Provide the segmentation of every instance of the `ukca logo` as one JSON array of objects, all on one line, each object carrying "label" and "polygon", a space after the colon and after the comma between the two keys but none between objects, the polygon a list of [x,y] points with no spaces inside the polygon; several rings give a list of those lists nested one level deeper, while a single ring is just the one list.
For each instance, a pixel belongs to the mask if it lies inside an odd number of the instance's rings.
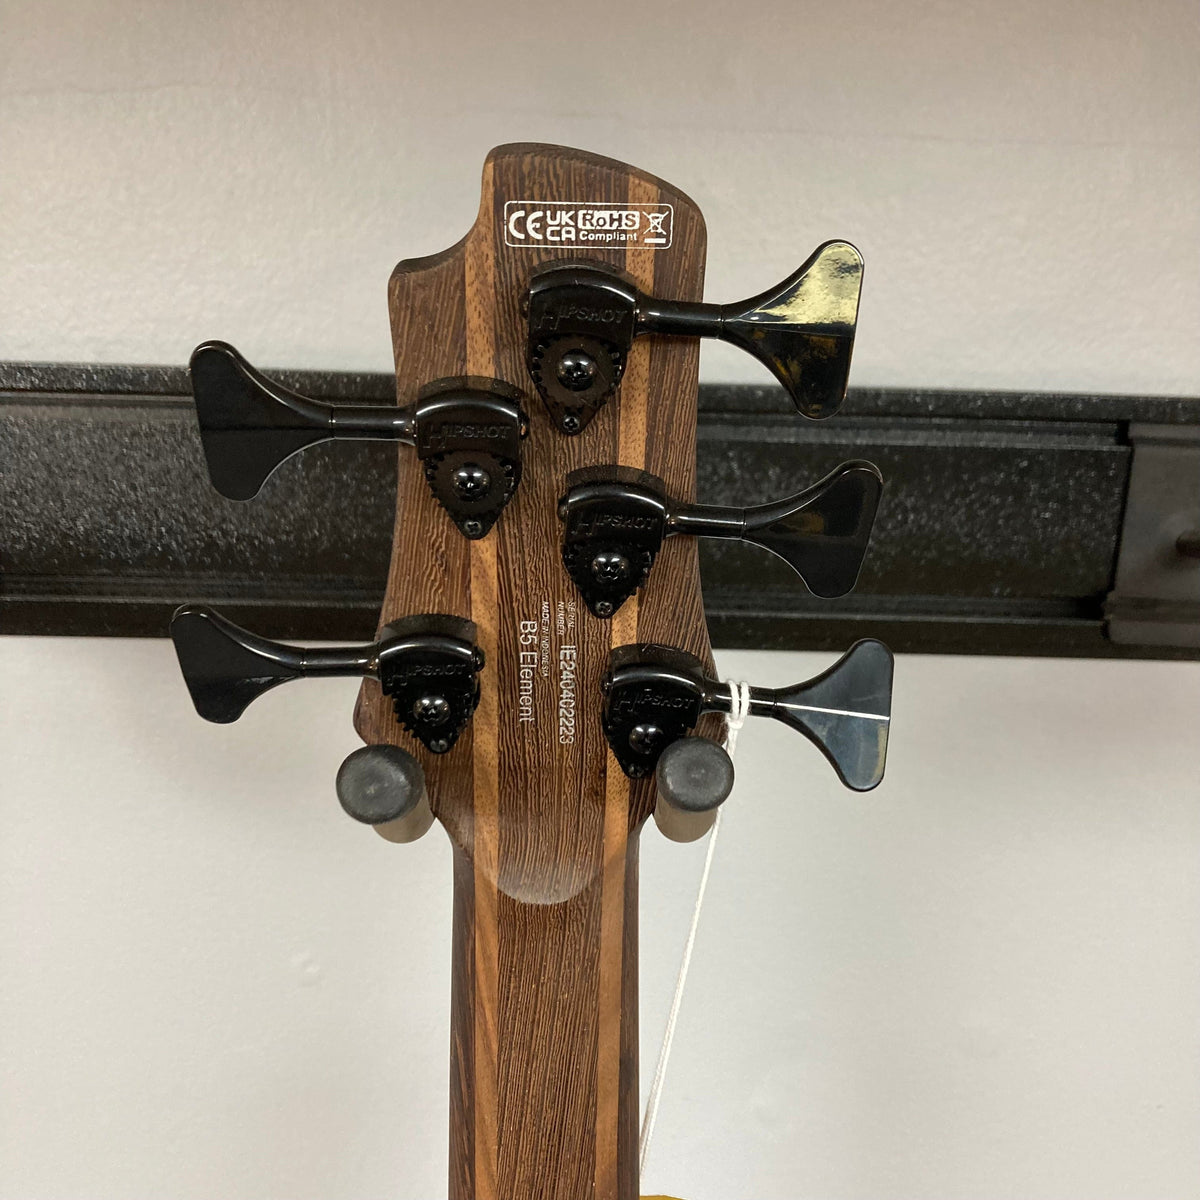
[{"label": "ukca logo", "polygon": [[506,245],[516,247],[641,246],[654,249],[667,248],[672,244],[673,207],[669,205],[595,203],[589,204],[572,204],[542,201],[508,201],[504,210],[504,239]]}]

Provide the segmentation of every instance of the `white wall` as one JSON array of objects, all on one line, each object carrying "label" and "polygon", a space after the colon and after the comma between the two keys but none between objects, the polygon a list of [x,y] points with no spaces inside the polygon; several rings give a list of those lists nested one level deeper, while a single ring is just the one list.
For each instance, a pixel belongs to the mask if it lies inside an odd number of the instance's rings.
[{"label": "white wall", "polygon": [[[288,2],[0,1],[0,273],[0,355],[54,359],[182,362],[200,339],[222,335],[260,364],[390,369],[384,283],[397,258],[439,251],[463,235],[477,211],[480,163],[489,147],[510,140],[554,140],[610,154],[663,174],[703,205],[710,233],[709,297],[734,300],[776,281],[827,236],[859,243],[868,263],[854,378],[859,382],[1195,393],[1200,372],[1200,77],[1194,0],[1029,0],[680,3],[675,0],[501,3]],[[767,379],[765,371],[732,352],[711,364],[710,377]]]},{"label": "white wall", "polygon": [[[854,379],[861,383],[1195,393],[1200,362],[1200,31],[1190,2],[627,4],[139,3],[0,3],[0,358],[181,362],[201,337],[228,337],[260,364],[388,367],[384,282],[395,259],[446,247],[473,219],[482,155],[499,141],[545,138],[595,149],[655,170],[695,195],[709,217],[709,297],[728,300],[773,281],[828,235],[855,239],[869,261]],[[646,1186],[690,1199],[1200,1198],[1200,988],[1196,665],[901,658],[892,755],[884,788],[864,799],[839,790],[814,754],[781,729],[747,729]],[[232,728],[204,726],[189,709],[167,643],[0,639],[0,1200],[436,1197],[444,1190],[448,852],[440,833],[411,848],[390,847],[342,818],[331,795],[335,766],[356,743],[348,718],[354,687],[336,681],[269,695]],[[702,850],[667,846],[649,829],[644,851],[644,1055],[650,1069]],[[826,664],[820,655],[720,655],[726,673],[782,684]],[[762,379],[747,359],[708,354],[707,378]]]},{"label": "white wall", "polygon": [[[739,781],[727,813],[644,1189],[698,1200],[832,1198],[1050,1200],[1181,1200],[1200,1195],[1198,1032],[1200,1028],[1200,805],[1194,765],[1200,665],[908,657],[899,660],[889,777],[868,797],[843,792],[816,753],[784,728],[753,721],[738,744]],[[0,1189],[3,1200],[430,1199],[445,1192],[448,1027],[449,847],[439,829],[413,847],[393,847],[342,816],[331,787],[340,759],[359,743],[349,725],[353,680],[275,691],[228,728],[202,724],[191,709],[166,642],[0,639],[4,787],[0,819]],[[704,848],[666,843],[651,825],[643,837],[643,1063],[651,1072]],[[828,655],[722,653],[722,671],[776,686],[826,666]]]}]

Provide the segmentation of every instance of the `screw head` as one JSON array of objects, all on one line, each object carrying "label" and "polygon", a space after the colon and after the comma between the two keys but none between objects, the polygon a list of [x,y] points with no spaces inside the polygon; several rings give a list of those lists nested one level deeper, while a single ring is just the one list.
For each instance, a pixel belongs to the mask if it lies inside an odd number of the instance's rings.
[{"label": "screw head", "polygon": [[633,727],[629,733],[628,740],[630,748],[640,755],[649,755],[659,748],[665,736],[665,732],[658,726],[648,723],[642,723]]},{"label": "screw head", "polygon": [[585,391],[591,386],[599,370],[596,360],[582,350],[576,349],[567,352],[560,358],[556,368],[557,379],[567,390],[578,392]]},{"label": "screw head", "polygon": [[482,498],[490,488],[491,480],[489,474],[480,465],[473,463],[466,463],[456,469],[451,476],[451,484],[460,497],[467,500],[477,500]]},{"label": "screw head", "polygon": [[451,744],[449,740],[445,738],[438,738],[429,740],[428,747],[431,752],[439,754],[446,753],[449,749]]},{"label": "screw head", "polygon": [[413,717],[420,723],[432,725],[441,724],[449,718],[451,710],[450,704],[442,695],[428,694],[418,698],[412,708]]},{"label": "screw head", "polygon": [[630,572],[631,565],[627,557],[616,551],[601,551],[594,558],[591,564],[591,571],[594,578],[600,583],[616,583],[627,578]]},{"label": "screw head", "polygon": [[468,519],[463,521],[461,527],[464,533],[469,537],[478,537],[482,535],[483,531],[483,525],[479,520],[473,519]]},{"label": "screw head", "polygon": [[615,610],[612,602],[607,600],[600,600],[595,603],[593,610],[597,616],[605,618],[610,617]]},{"label": "screw head", "polygon": [[569,434],[573,434],[579,432],[581,425],[579,417],[571,413],[565,413],[561,419],[561,427],[563,431]]},{"label": "screw head", "polygon": [[1200,561],[1200,530],[1192,529],[1181,534],[1176,538],[1175,548],[1179,556],[1194,561]]}]

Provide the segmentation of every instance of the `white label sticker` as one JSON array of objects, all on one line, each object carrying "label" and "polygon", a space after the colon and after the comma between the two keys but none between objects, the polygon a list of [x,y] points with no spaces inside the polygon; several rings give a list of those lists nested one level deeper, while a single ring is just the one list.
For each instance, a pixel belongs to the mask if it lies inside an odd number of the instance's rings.
[{"label": "white label sticker", "polygon": [[671,246],[673,227],[673,206],[666,204],[623,204],[607,203],[573,204],[543,201],[510,201],[505,203],[504,218],[505,244],[512,247],[581,246],[640,246],[656,250]]}]

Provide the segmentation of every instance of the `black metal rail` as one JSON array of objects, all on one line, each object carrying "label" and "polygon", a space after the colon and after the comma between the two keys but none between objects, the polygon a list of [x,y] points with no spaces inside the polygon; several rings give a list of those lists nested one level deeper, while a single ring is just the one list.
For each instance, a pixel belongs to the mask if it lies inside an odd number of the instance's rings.
[{"label": "black metal rail", "polygon": [[[805,594],[786,567],[738,543],[701,543],[703,590],[715,646],[840,649],[859,636],[877,636],[899,651],[1077,656],[1200,658],[1200,649],[1114,644],[1106,634],[1105,605],[1113,587],[1132,458],[1130,423],[1200,427],[1200,401],[1183,398],[853,389],[841,415],[821,423],[800,421],[780,388],[703,386],[700,393],[699,498],[705,502],[751,504],[786,494],[847,458],[869,458],[887,481],[866,566],[855,594],[829,603]],[[318,446],[284,465],[253,504],[226,501],[207,484],[185,373],[180,368],[0,364],[0,631],[12,634],[162,636],[173,607],[187,600],[207,601],[268,637],[369,639],[373,635],[390,551],[396,451],[387,445]],[[392,396],[391,376],[277,371],[272,377],[321,400],[386,401]]]}]

